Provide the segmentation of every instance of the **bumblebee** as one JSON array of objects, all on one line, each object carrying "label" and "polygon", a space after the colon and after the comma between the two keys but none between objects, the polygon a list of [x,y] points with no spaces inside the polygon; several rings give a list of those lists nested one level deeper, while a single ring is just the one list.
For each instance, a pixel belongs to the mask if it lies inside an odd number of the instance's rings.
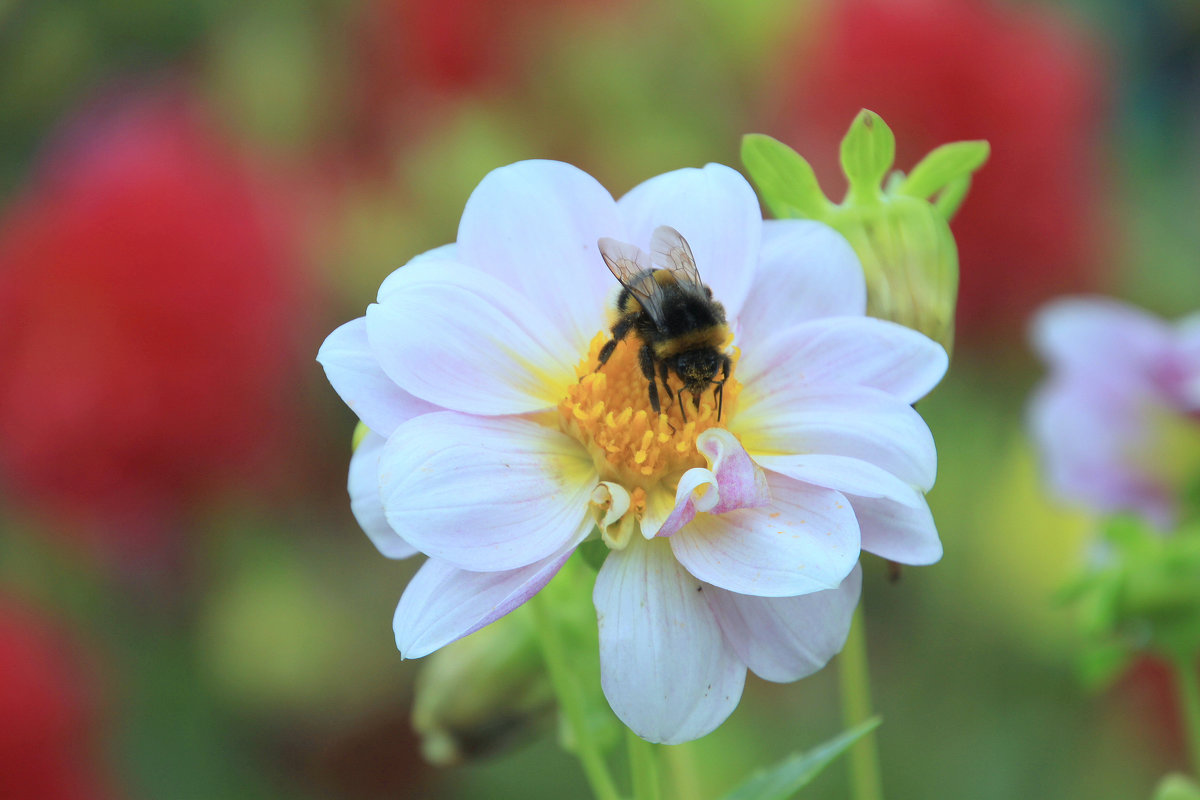
[{"label": "bumblebee", "polygon": [[650,258],[636,246],[607,238],[598,240],[598,247],[605,263],[623,287],[615,303],[619,319],[611,328],[612,339],[599,351],[597,371],[611,357],[618,343],[633,331],[642,344],[639,353],[639,367],[649,383],[648,398],[654,413],[661,412],[656,381],[661,380],[669,400],[676,399],[667,381],[673,371],[684,384],[677,394],[681,415],[686,419],[682,397],[684,390],[691,394],[694,407],[698,408],[700,396],[707,387],[715,384],[718,421],[722,412],[724,384],[730,376],[732,361],[720,349],[730,336],[723,306],[713,298],[712,290],[701,282],[690,246],[679,232],[669,226],[660,226],[653,232]]}]

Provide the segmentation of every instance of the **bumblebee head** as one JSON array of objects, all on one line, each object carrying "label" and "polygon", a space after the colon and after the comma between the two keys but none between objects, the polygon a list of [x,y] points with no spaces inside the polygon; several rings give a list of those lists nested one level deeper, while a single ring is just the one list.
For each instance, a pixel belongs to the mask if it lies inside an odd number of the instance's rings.
[{"label": "bumblebee head", "polygon": [[686,389],[693,394],[698,394],[711,384],[719,371],[723,360],[721,354],[713,348],[706,348],[689,351],[679,354],[676,359],[675,370],[683,382]]}]

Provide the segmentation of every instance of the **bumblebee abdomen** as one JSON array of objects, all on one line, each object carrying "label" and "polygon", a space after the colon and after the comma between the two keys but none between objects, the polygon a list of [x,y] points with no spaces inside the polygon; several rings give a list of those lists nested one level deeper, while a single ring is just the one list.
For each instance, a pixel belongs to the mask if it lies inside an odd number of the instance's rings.
[{"label": "bumblebee abdomen", "polygon": [[728,339],[730,334],[728,326],[724,322],[699,328],[696,328],[672,337],[659,339],[652,344],[655,356],[660,361],[682,353],[705,348],[720,349]]}]

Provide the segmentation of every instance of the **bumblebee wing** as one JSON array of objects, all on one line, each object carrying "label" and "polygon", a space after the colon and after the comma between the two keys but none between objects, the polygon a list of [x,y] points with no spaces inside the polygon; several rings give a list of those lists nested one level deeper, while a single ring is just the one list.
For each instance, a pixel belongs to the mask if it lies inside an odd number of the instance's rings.
[{"label": "bumblebee wing", "polygon": [[670,226],[658,226],[652,235],[651,250],[654,265],[672,272],[677,283],[686,290],[698,292],[702,297],[706,294],[690,247],[682,235]]},{"label": "bumblebee wing", "polygon": [[643,309],[657,325],[661,325],[663,318],[663,289],[653,276],[653,268],[649,257],[639,248],[633,245],[605,237],[598,240],[598,247],[607,266],[620,283],[635,297]]}]

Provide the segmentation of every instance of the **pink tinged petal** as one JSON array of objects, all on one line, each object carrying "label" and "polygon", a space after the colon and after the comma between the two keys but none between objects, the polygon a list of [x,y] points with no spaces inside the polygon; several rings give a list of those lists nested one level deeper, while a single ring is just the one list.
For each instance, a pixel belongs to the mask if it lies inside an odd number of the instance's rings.
[{"label": "pink tinged petal", "polygon": [[778,386],[774,392],[763,393],[759,385],[752,391],[747,386],[739,399],[740,408],[730,427],[754,459],[761,462],[763,455],[821,454],[841,456],[863,460],[891,473],[904,482],[927,492],[936,479],[937,456],[932,436],[923,419],[907,403],[877,389],[866,387],[800,387]]},{"label": "pink tinged petal", "polygon": [[859,523],[863,550],[898,563],[913,565],[926,565],[936,563],[942,556],[943,550],[930,509],[923,498],[918,506],[905,505],[883,498],[848,497]]},{"label": "pink tinged petal", "polygon": [[738,316],[739,332],[738,344],[746,354],[774,334],[806,321],[835,316],[864,316],[866,307],[865,279],[859,259],[843,236],[823,223],[797,220],[769,220],[764,222],[760,259],[749,294]]},{"label": "pink tinged petal", "polygon": [[723,722],[738,704],[744,685],[745,667],[727,645],[703,593],[701,584],[678,565],[664,540],[635,541],[626,549],[610,553],[598,574],[592,595],[598,616],[602,689],[617,716],[638,735],[654,743],[677,744],[704,736]]},{"label": "pink tinged petal", "polygon": [[704,594],[715,614],[727,641],[750,670],[765,680],[784,683],[798,680],[819,671],[842,649],[847,638],[853,612],[858,603],[861,589],[861,567],[856,566],[837,588],[793,597],[763,598],[729,592],[714,586],[704,586]]},{"label": "pink tinged petal", "polygon": [[859,459],[833,455],[815,454],[797,454],[793,455],[758,455],[756,460],[763,468],[803,482],[836,490],[843,493],[871,497],[882,497],[914,508],[923,503],[921,493],[889,472],[875,465]]},{"label": "pink tinged petal", "polygon": [[673,535],[694,519],[698,511],[709,511],[717,501],[718,493],[716,478],[710,470],[698,467],[690,469],[681,476],[677,488],[674,508],[657,531],[656,536],[664,537]]},{"label": "pink tinged petal", "polygon": [[462,570],[437,559],[429,559],[413,577],[402,596],[394,617],[394,630],[398,648],[405,659],[422,657],[493,622],[519,607],[548,583],[570,556],[577,542],[560,552],[521,568],[495,572],[473,572]]},{"label": "pink tinged petal", "polygon": [[734,436],[724,429],[712,428],[701,433],[696,440],[697,450],[709,461],[709,468],[692,468],[682,476],[677,487],[675,507],[658,531],[657,536],[670,536],[694,519],[698,512],[722,514],[735,509],[768,505],[770,501],[770,493],[764,473],[751,459]]},{"label": "pink tinged petal", "polygon": [[1110,371],[1117,365],[1147,365],[1159,359],[1170,348],[1171,332],[1168,324],[1141,309],[1112,299],[1096,297],[1066,299],[1049,305],[1036,315],[1032,324],[1032,339],[1035,350],[1052,365],[1072,369]]},{"label": "pink tinged petal", "polygon": [[440,408],[406,392],[385,374],[369,345],[365,318],[357,318],[340,326],[327,337],[319,350],[317,361],[321,363],[333,388],[352,411],[374,432],[386,438],[401,423],[411,418]]},{"label": "pink tinged petal", "polygon": [[571,165],[552,161],[524,161],[501,168],[488,174],[470,196],[459,224],[457,258],[511,286],[544,315],[577,355],[584,352],[595,334],[606,327],[607,302],[616,286],[597,249],[597,240],[604,236],[625,240],[626,233],[612,196],[591,176]]},{"label": "pink tinged petal", "polygon": [[411,394],[449,409],[476,414],[495,415],[524,413],[554,406],[576,379],[573,368],[580,352],[573,351],[539,311],[505,285],[480,271],[429,260],[402,268],[395,280],[395,287],[385,302],[368,306],[366,318],[369,342],[385,374]]},{"label": "pink tinged petal", "polygon": [[711,428],[696,436],[696,448],[707,460],[716,480],[718,501],[710,508],[699,508],[697,510],[720,514],[736,509],[764,506],[772,500],[765,475],[750,457],[735,436],[725,429]]},{"label": "pink tinged petal", "polygon": [[866,386],[885,391],[907,404],[913,404],[935,387],[947,370],[948,358],[944,349],[923,334],[895,323],[868,317],[843,317],[811,321],[781,332],[754,348],[746,348],[738,367],[738,379],[761,395],[782,389],[838,385]]},{"label": "pink tinged petal", "polygon": [[677,559],[696,578],[734,592],[766,597],[792,596],[837,587],[853,567],[859,555],[859,527],[849,501],[839,492],[798,482],[778,475],[768,475],[772,500],[770,506],[735,510],[724,514],[702,514],[668,540]]},{"label": "pink tinged petal", "polygon": [[440,263],[442,269],[456,269],[464,266],[457,259],[457,245],[452,243],[437,247],[416,256],[409,261],[405,266],[395,270],[384,279],[377,293],[377,301],[381,303],[403,287],[406,281],[401,278],[402,270],[420,263],[428,261]]},{"label": "pink tinged petal", "polygon": [[399,427],[385,445],[380,465],[381,495],[389,524],[420,551],[462,569],[484,571],[507,570],[528,565],[559,551],[585,523],[590,530],[589,501],[598,479],[591,461],[577,441],[559,432],[524,419],[477,417],[450,412],[425,415]]},{"label": "pink tinged petal", "polygon": [[656,227],[666,225],[676,228],[690,244],[702,280],[712,289],[715,299],[722,303],[730,320],[737,317],[754,279],[762,233],[761,211],[755,193],[740,173],[724,165],[710,164],[702,169],[688,168],[663,174],[638,185],[618,201],[628,241],[647,250]]},{"label": "pink tinged petal", "polygon": [[360,526],[381,554],[389,558],[402,559],[416,554],[417,550],[400,536],[387,522],[380,494],[379,471],[380,456],[386,440],[372,431],[365,436],[352,456],[349,469],[348,486],[352,512]]}]

